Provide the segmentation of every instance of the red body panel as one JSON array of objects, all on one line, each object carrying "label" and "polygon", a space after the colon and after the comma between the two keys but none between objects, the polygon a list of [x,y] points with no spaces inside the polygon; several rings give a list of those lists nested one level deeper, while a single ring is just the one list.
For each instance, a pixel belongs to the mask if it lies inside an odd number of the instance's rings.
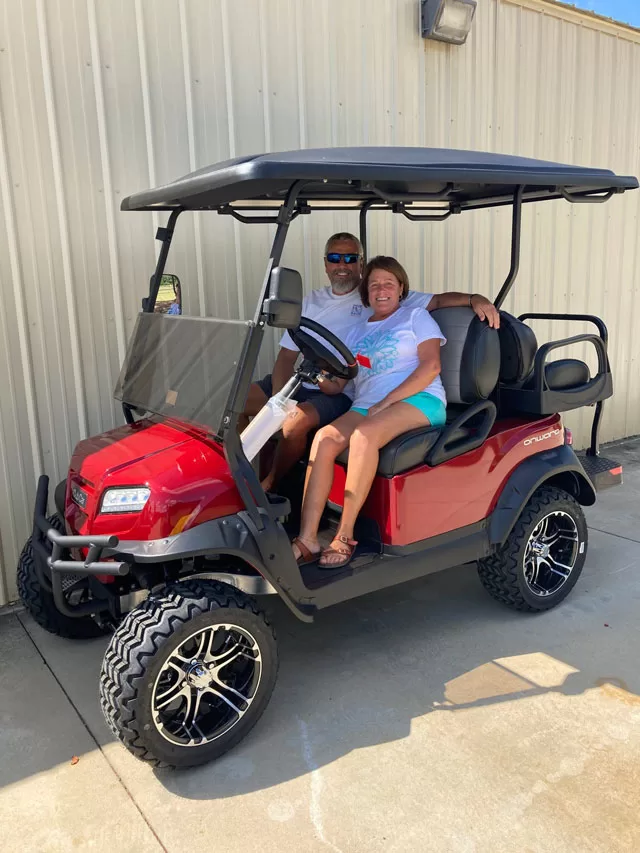
[{"label": "red body panel", "polygon": [[[65,518],[70,528],[78,534],[117,534],[121,539],[146,540],[172,535],[209,520],[238,512],[243,506],[220,445],[205,432],[177,422],[144,420],[80,442],[76,447],[71,461],[67,486]],[[105,489],[117,486],[147,486],[152,490],[149,500],[141,512],[99,514],[100,502]],[[82,509],[71,499],[71,483],[77,483],[88,495],[86,507]]]},{"label": "red body panel", "polygon": [[[204,431],[179,422],[144,420],[80,442],[72,456],[67,487],[65,518],[71,531],[81,534],[115,534],[123,540],[151,540],[173,535],[212,519],[233,514],[244,508],[220,445]],[[376,477],[363,512],[378,523],[383,544],[403,546],[480,521],[490,515],[510,474],[528,456],[564,444],[564,432],[559,415],[534,421],[512,420],[498,422],[483,446],[435,467],[422,466],[392,478]],[[148,486],[152,494],[142,512],[100,514],[100,503],[105,489],[119,486]],[[336,465],[330,500],[341,507],[344,497],[345,467]],[[71,485],[76,482],[88,495],[84,511],[71,499]]]},{"label": "red body panel", "polygon": [[[526,457],[564,444],[564,433],[560,416],[555,415],[535,421],[504,420],[494,425],[491,435],[481,447],[433,468],[423,466],[391,478],[377,477],[363,509],[364,514],[378,523],[383,544],[399,546],[406,545],[480,521],[491,513],[510,474]],[[336,464],[333,485],[329,498],[334,504],[343,505],[346,468]]]}]

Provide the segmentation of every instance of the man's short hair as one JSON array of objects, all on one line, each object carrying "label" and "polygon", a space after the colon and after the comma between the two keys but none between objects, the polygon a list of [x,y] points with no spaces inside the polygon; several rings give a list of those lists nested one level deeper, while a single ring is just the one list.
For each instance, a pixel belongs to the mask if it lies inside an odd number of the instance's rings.
[{"label": "man's short hair", "polygon": [[363,248],[361,242],[356,236],[349,232],[338,232],[329,237],[325,245],[324,254],[326,258],[330,246],[335,242],[348,240],[353,242],[357,245],[358,253],[361,257],[363,254]]}]

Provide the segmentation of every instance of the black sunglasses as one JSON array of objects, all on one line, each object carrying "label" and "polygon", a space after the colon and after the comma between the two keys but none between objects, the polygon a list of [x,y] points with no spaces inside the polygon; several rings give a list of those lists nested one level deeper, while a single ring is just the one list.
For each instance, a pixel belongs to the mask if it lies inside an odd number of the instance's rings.
[{"label": "black sunglasses", "polygon": [[326,255],[326,259],[329,263],[336,264],[343,260],[345,264],[352,264],[356,263],[360,258],[359,254],[352,253],[348,253],[344,254],[332,252]]}]

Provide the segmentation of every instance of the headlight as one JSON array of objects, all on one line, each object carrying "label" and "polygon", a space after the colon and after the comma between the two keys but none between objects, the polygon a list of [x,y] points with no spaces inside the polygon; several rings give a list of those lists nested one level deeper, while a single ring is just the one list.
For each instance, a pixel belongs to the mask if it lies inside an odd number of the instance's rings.
[{"label": "headlight", "polygon": [[143,509],[150,496],[150,489],[146,488],[112,488],[105,491],[102,500],[100,513],[140,512]]}]

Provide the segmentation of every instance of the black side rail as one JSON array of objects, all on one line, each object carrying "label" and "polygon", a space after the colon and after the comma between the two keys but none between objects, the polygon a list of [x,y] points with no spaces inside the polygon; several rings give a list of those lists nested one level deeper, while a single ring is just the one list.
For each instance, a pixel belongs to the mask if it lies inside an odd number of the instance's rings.
[{"label": "black side rail", "polygon": [[600,337],[606,346],[608,343],[608,331],[606,326],[602,319],[594,315],[580,314],[557,314],[545,313],[530,312],[519,315],[518,320],[523,322],[529,319],[564,320],[589,322],[593,324],[597,327]]},{"label": "black side rail", "polygon": [[595,347],[598,359],[598,374],[581,388],[582,392],[593,387],[600,382],[603,375],[611,373],[605,344],[601,338],[595,335],[583,334],[559,340],[546,343],[540,346],[535,356],[534,371],[536,378],[536,389],[538,393],[549,390],[546,379],[545,370],[548,354],[555,349],[580,343],[592,343]]},{"label": "black side rail", "polygon": [[[486,440],[496,419],[497,411],[495,404],[489,400],[481,400],[472,405],[458,416],[452,423],[445,427],[442,433],[426,457],[426,463],[432,467],[443,463],[456,456],[477,448]],[[474,428],[473,436],[469,436],[467,429]],[[480,415],[479,423],[473,424],[471,422]]]}]

